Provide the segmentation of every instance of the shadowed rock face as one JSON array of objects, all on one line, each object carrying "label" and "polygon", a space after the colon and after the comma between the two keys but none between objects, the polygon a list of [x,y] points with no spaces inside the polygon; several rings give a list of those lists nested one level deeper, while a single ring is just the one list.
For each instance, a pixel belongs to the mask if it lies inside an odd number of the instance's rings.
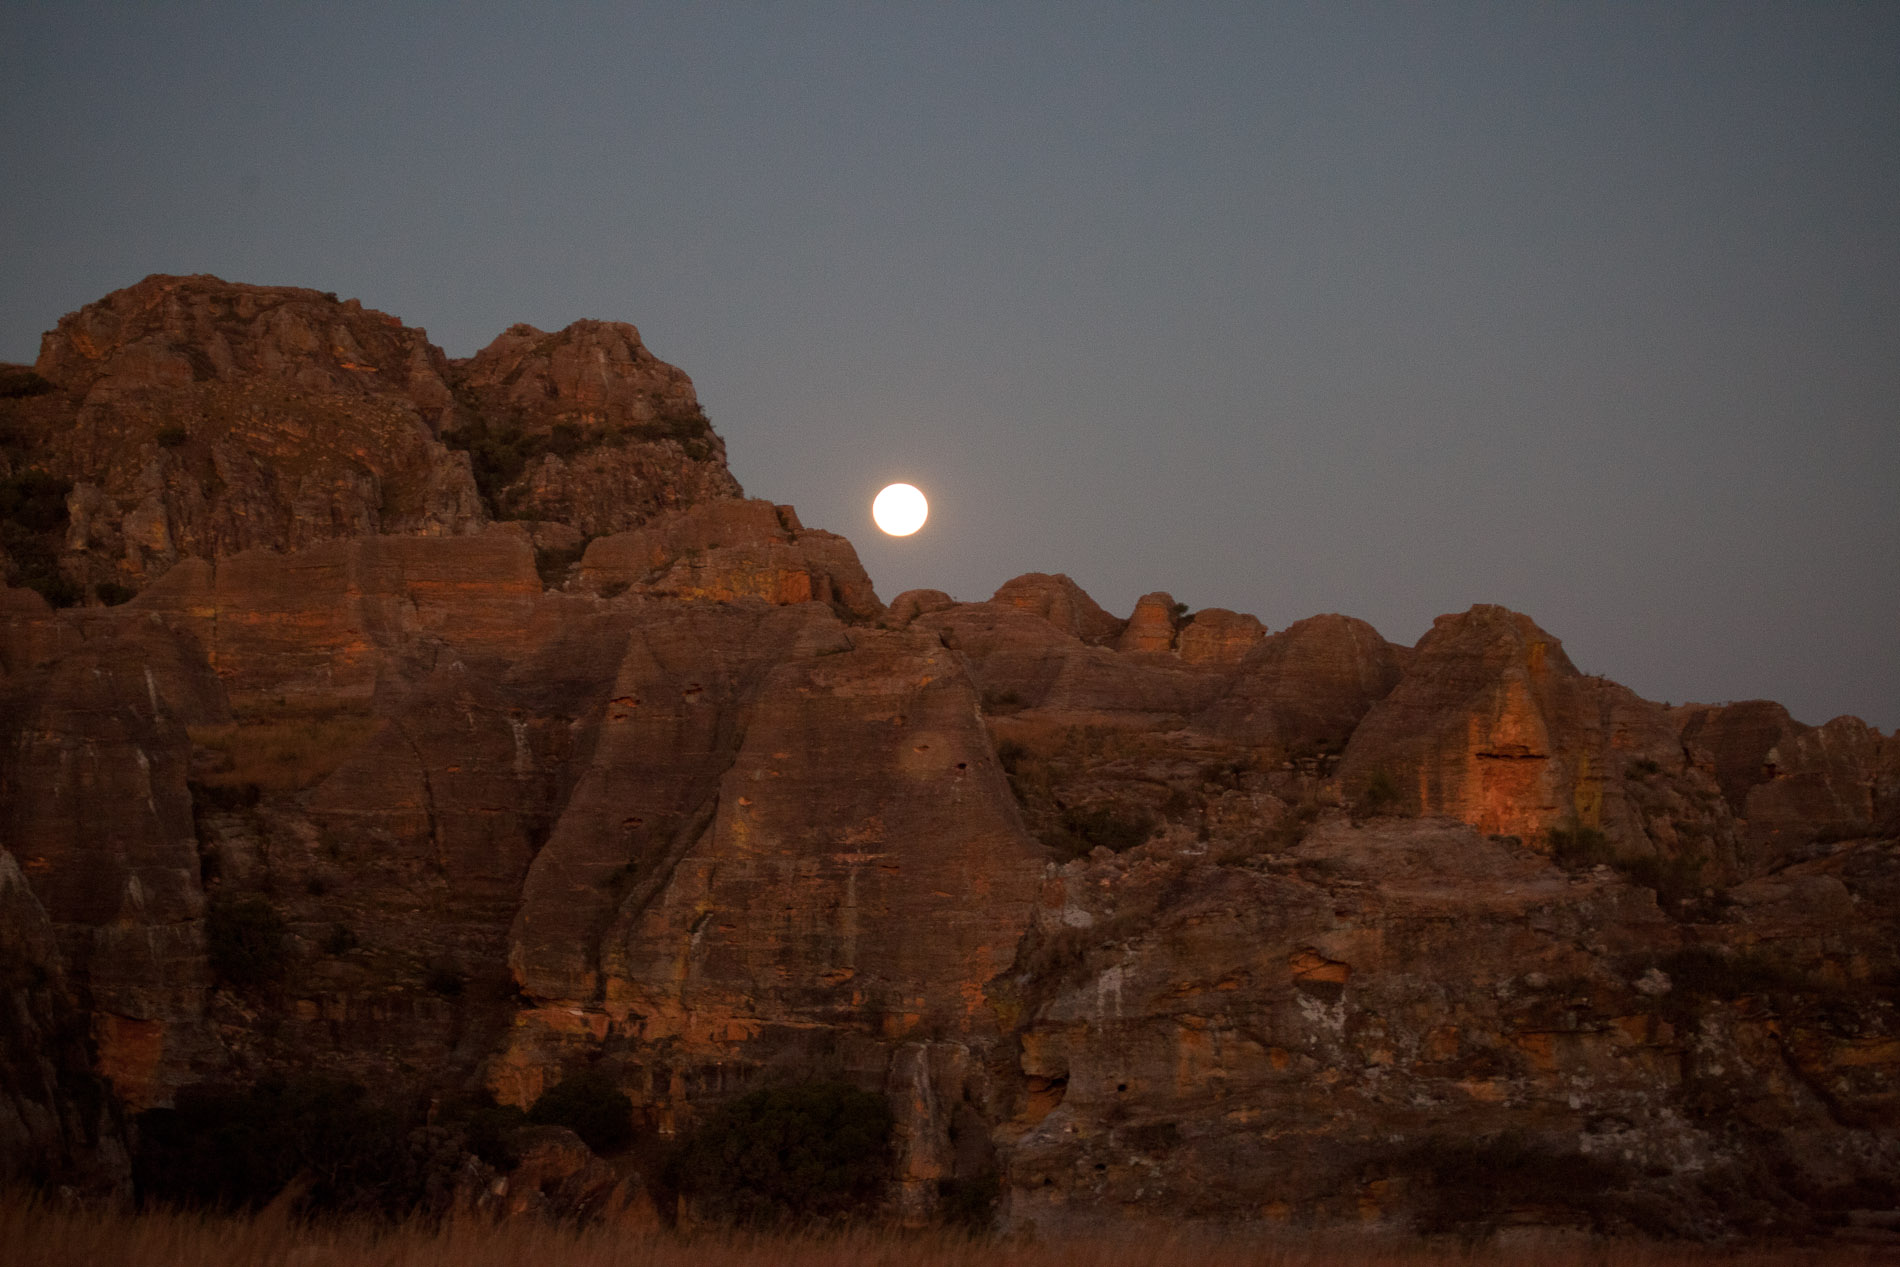
[{"label": "shadowed rock face", "polygon": [[[1468,1218],[1696,1236],[1829,1225],[1830,1211],[1885,1201],[1900,1181],[1900,1042],[1891,1005],[1900,970],[1900,745],[1850,717],[1806,727],[1766,702],[1668,710],[1573,668],[1556,640],[1523,615],[1488,606],[1441,618],[1415,649],[1335,614],[1269,633],[1255,618],[1150,595],[1122,622],[1059,574],[1022,576],[979,603],[924,589],[882,606],[847,540],[802,526],[790,507],[739,499],[682,375],[651,358],[631,326],[515,327],[471,363],[446,363],[413,329],[312,292],[160,277],[82,310],[49,337],[42,388],[0,401],[15,458],[70,475],[80,534],[60,566],[143,583],[130,603],[55,611],[36,592],[0,588],[0,1170],[110,1187],[125,1175],[123,1117],[199,1080],[318,1070],[430,1095],[485,1089],[521,1105],[578,1067],[602,1071],[633,1100],[640,1132],[665,1139],[752,1086],[828,1076],[885,1092],[899,1121],[894,1211],[927,1219],[946,1183],[1000,1182],[1003,1223],[1055,1232],[1112,1218],[1484,1230]],[[634,1181],[553,1127],[529,1137],[507,1191],[469,1181],[465,1205],[505,1213],[648,1208]],[[392,529],[390,493],[453,469],[485,482],[467,517]],[[305,516],[306,458],[340,448],[361,480]],[[242,901],[269,914],[273,954],[234,963],[223,918]],[[177,562],[124,540],[145,497],[156,497]],[[190,473],[241,459],[257,477],[218,484]],[[244,532],[191,536],[228,511]],[[183,444],[155,437],[188,415]]]}]

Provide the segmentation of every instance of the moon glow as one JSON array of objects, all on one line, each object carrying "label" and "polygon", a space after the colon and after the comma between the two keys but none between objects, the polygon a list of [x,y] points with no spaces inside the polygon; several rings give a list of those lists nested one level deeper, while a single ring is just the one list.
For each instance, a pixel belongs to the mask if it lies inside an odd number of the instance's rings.
[{"label": "moon glow", "polygon": [[885,487],[875,498],[872,508],[872,516],[878,527],[887,534],[895,536],[910,536],[922,527],[928,516],[928,503],[922,492],[910,484],[897,483]]}]

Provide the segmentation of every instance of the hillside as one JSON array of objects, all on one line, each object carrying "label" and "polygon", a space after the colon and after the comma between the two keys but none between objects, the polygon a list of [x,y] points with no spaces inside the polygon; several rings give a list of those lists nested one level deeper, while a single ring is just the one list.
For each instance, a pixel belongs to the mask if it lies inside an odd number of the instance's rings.
[{"label": "hillside", "polygon": [[[0,1175],[124,1191],[171,1109],[208,1094],[322,1075],[427,1107],[433,1207],[674,1216],[652,1159],[744,1092],[821,1078],[883,1095],[896,1121],[888,1209],[915,1223],[946,1212],[1054,1234],[1124,1220],[1474,1231],[1521,1222],[1680,1237],[1828,1235],[1857,1211],[1900,1209],[1900,742],[1848,716],[1809,727],[1768,701],[1669,708],[1573,668],[1556,636],[1498,606],[1445,616],[1412,648],[1337,614],[1270,631],[1253,617],[1148,596],[1123,620],[1058,574],[1020,576],[983,602],[916,590],[881,602],[849,542],[740,491],[684,374],[652,357],[631,325],[583,321],[552,335],[520,325],[460,363],[393,318],[311,291],[156,276],[59,320],[35,364],[0,374],[0,501],[8,583],[0,598]],[[568,1135],[485,1156],[463,1102],[525,1107],[584,1069],[631,1100],[635,1143],[595,1151]]]}]

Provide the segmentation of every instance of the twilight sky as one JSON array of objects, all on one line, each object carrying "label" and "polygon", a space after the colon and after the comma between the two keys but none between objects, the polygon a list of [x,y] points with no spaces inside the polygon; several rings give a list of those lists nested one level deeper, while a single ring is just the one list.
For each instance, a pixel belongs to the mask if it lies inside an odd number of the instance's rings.
[{"label": "twilight sky", "polygon": [[[582,316],[634,321],[653,351],[691,373],[744,486],[854,540],[883,598],[922,585],[977,599],[1024,570],[1065,571],[1119,615],[1144,591],[1256,613],[1274,629],[1323,610],[1355,614],[1409,644],[1440,614],[1491,601],[1524,610],[1564,641],[1575,662],[1659,700],[1777,698],[1810,723],[1848,711],[1893,730],[1900,711],[1900,4],[1829,2],[1118,5],[24,4],[0,0],[0,360],[29,361],[59,315],[156,271],[333,290],[422,326],[453,356],[468,355],[516,320],[554,329]],[[869,523],[870,497],[895,478],[924,488],[934,515],[914,539],[884,539]]]}]

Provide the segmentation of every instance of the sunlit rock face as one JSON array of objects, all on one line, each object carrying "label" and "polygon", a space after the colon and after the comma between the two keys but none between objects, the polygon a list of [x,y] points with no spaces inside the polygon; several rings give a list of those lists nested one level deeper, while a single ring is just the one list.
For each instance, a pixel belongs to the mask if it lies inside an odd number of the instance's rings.
[{"label": "sunlit rock face", "polygon": [[[1892,985],[1900,976],[1900,745],[1850,717],[1807,727],[1768,702],[1667,709],[1577,670],[1529,617],[1490,606],[1444,617],[1411,649],[1342,614],[1268,630],[1252,617],[1148,594],[1123,621],[1058,573],[1021,576],[981,602],[916,589],[883,606],[846,539],[804,526],[790,507],[739,498],[682,374],[651,359],[631,326],[514,327],[472,363],[448,363],[400,323],[311,292],[159,277],[81,311],[49,337],[40,386],[0,400],[8,465],[72,478],[68,529],[30,528],[70,580],[123,577],[131,601],[57,609],[23,587],[0,594],[0,1174],[46,1173],[109,1189],[125,1176],[126,1117],[200,1081],[319,1071],[426,1098],[486,1091],[519,1106],[581,1067],[604,1073],[633,1100],[642,1147],[659,1147],[744,1090],[814,1077],[886,1094],[898,1121],[891,1213],[927,1221],[945,1191],[996,1191],[999,1225],[1054,1233],[1113,1220],[1476,1231],[1470,1209],[1506,1223],[1701,1237],[1792,1229],[1817,1236],[1900,1183],[1900,1057]],[[455,1199],[494,1214],[656,1209],[640,1182],[553,1127],[532,1138],[505,1194],[476,1166]],[[231,910],[272,922],[269,962],[231,960]]]},{"label": "sunlit rock face", "polygon": [[512,517],[572,524],[585,538],[625,531],[661,512],[740,495],[740,487],[727,470],[724,443],[707,423],[688,375],[653,356],[632,324],[583,320],[551,334],[526,325],[514,325],[470,360],[453,364],[458,397],[484,439],[471,443],[476,454],[514,434],[528,439],[533,453],[516,476],[499,470],[494,481],[497,507]]},{"label": "sunlit rock face", "polygon": [[11,459],[71,482],[60,566],[85,591],[103,582],[137,589],[183,557],[215,558],[255,548],[294,549],[324,540],[379,534],[437,536],[478,532],[496,518],[565,524],[584,538],[633,528],[655,514],[740,494],[686,374],[652,356],[630,325],[584,321],[552,334],[516,325],[469,361],[452,362],[416,327],[330,294],[291,287],[249,286],[206,276],[154,276],[64,317],[43,339],[35,392],[0,402],[0,420],[23,451]]},{"label": "sunlit rock face", "polygon": [[[1355,727],[1341,763],[1340,778],[1355,796],[1382,782],[1399,806],[1416,813],[1450,816],[1487,832],[1539,842],[1555,827],[1601,831],[1622,848],[1672,855],[1688,849],[1724,868],[1734,865],[1733,825],[1712,778],[1688,759],[1665,710],[1616,684],[1577,673],[1557,641],[1523,615],[1481,605],[1459,616],[1440,617],[1420,643],[1398,683]],[[1631,771],[1671,777],[1667,788],[1628,777]]]}]

